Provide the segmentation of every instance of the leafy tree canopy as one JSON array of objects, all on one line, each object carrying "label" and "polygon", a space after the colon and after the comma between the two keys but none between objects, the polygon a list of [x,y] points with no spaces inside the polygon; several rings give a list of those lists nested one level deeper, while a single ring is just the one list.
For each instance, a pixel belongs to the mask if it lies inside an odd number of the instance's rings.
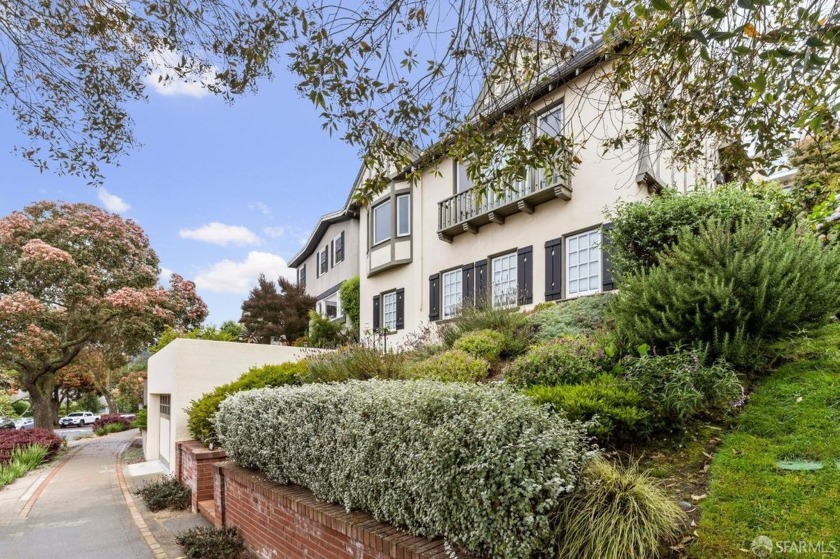
[{"label": "leafy tree canopy", "polygon": [[305,293],[305,289],[282,277],[278,278],[276,284],[261,274],[255,287],[251,291],[248,298],[242,303],[242,315],[240,322],[243,327],[243,335],[248,341],[267,344],[275,340],[285,339],[289,344],[299,337],[306,335],[308,327],[308,314],[315,304],[315,299]]},{"label": "leafy tree canopy", "polygon": [[187,331],[169,327],[167,327],[161,335],[156,343],[149,348],[152,353],[156,353],[161,350],[174,340],[179,338],[190,339],[200,339],[216,341],[240,341],[242,334],[242,329],[240,325],[232,321],[225,321],[220,328],[212,325],[198,327]]},{"label": "leafy tree canopy", "polygon": [[196,293],[193,284],[174,274],[168,290],[158,285],[158,259],[142,229],[134,222],[87,204],[38,202],[0,219],[0,367],[17,371],[22,387],[30,393],[37,426],[51,427],[53,416],[49,404],[56,373],[73,362],[86,347],[108,347],[109,353],[132,354],[145,347],[167,325],[200,323],[208,313],[206,307]]}]

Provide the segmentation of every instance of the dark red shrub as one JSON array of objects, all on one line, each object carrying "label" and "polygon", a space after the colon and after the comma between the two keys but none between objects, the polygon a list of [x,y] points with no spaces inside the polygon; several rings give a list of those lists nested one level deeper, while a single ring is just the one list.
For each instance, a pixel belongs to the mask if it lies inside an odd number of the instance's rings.
[{"label": "dark red shrub", "polygon": [[48,449],[46,460],[52,458],[59,448],[61,444],[61,438],[52,431],[47,429],[38,428],[23,430],[4,430],[0,431],[0,463],[4,463],[9,461],[13,450],[17,447],[38,444]]},{"label": "dark red shrub", "polygon": [[115,423],[122,424],[126,429],[130,429],[131,427],[132,420],[123,417],[118,414],[111,414],[109,415],[103,415],[97,420],[93,423],[92,427],[94,431],[97,429],[101,428],[108,424]]}]

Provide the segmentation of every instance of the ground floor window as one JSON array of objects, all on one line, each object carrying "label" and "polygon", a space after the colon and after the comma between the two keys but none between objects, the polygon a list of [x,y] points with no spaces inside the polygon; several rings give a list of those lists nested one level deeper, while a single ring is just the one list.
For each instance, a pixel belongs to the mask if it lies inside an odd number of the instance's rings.
[{"label": "ground floor window", "polygon": [[492,295],[493,307],[500,307],[513,306],[517,304],[517,255],[515,252],[493,258],[491,262]]},{"label": "ground floor window", "polygon": [[443,319],[453,318],[457,313],[462,303],[462,291],[463,287],[462,274],[462,269],[443,273],[442,287],[443,291]]},{"label": "ground floor window", "polygon": [[388,331],[395,331],[397,324],[397,296],[396,292],[382,294],[383,316],[383,327]]},{"label": "ground floor window", "polygon": [[567,296],[571,297],[595,293],[601,290],[601,231],[597,229],[568,237],[566,241],[567,253]]}]

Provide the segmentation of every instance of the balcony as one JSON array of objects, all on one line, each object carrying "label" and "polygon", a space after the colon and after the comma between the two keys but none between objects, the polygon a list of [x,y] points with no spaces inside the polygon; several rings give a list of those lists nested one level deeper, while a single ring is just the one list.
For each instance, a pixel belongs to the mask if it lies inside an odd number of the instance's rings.
[{"label": "balcony", "polygon": [[507,216],[520,212],[534,213],[536,206],[556,198],[569,201],[572,193],[569,174],[547,174],[541,171],[532,170],[526,179],[518,182],[501,194],[487,190],[482,194],[474,189],[461,192],[438,203],[438,237],[445,242],[451,242],[455,236],[466,232],[477,234],[480,227],[489,223],[503,224]]}]

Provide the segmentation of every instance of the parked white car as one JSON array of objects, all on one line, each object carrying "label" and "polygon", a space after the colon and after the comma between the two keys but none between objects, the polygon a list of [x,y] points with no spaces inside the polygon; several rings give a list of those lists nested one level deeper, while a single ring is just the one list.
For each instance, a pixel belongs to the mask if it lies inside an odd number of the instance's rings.
[{"label": "parked white car", "polygon": [[63,428],[69,426],[83,426],[93,423],[101,417],[88,411],[82,412],[74,412],[62,417],[59,421],[59,426]]}]

